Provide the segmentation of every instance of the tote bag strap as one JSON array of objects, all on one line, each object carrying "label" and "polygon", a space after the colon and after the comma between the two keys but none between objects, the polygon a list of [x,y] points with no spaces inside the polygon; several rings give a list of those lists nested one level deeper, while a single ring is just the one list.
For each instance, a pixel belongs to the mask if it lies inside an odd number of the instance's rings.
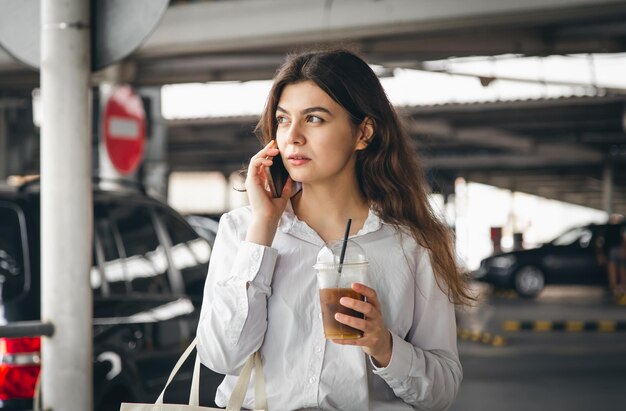
[{"label": "tote bag strap", "polygon": [[260,352],[256,351],[254,355],[255,367],[255,409],[260,410],[268,410],[267,401],[267,395],[264,375]]},{"label": "tote bag strap", "polygon": [[[239,411],[244,402],[247,389],[250,379],[253,366],[255,370],[255,409],[260,410],[267,410],[267,398],[261,358],[259,353],[255,351],[247,360],[238,378],[234,389],[229,400],[226,410],[231,411]],[[199,406],[200,370],[200,363],[199,356],[196,354],[190,392],[189,405],[194,406]],[[166,384],[155,404],[163,404],[163,400],[165,391],[183,364],[197,345],[197,336],[181,356],[171,372]]]},{"label": "tote bag strap", "polygon": [[[197,345],[197,336],[190,344],[181,356],[175,365],[170,374],[164,388],[157,399],[155,404],[163,404],[163,400],[165,391],[185,361]],[[196,371],[194,365],[194,374],[192,378],[192,393],[193,391],[194,380],[196,376]],[[190,405],[198,405],[197,402],[195,404],[191,404],[191,401],[193,394],[191,394],[190,397]],[[198,391],[198,387],[196,387],[196,391]],[[199,379],[199,372],[198,377]]]},{"label": "tote bag strap", "polygon": [[226,411],[240,411],[243,404],[249,383],[253,366],[255,370],[255,410],[267,410],[267,397],[260,353],[257,351],[248,358],[238,378],[229,400]]},{"label": "tote bag strap", "polygon": [[199,356],[196,352],[196,355],[192,377],[189,401],[189,405],[198,406],[199,404],[200,380],[200,361]]}]

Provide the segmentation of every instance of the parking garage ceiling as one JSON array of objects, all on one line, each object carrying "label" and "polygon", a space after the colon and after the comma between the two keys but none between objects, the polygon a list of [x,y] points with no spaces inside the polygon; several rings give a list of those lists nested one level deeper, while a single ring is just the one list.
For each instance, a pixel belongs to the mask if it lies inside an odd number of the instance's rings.
[{"label": "parking garage ceiling", "polygon": [[[602,209],[604,173],[612,172],[614,181],[614,211],[626,214],[626,136],[623,129],[623,115],[626,104],[626,95],[594,97],[572,97],[490,103],[451,104],[428,106],[402,107],[399,111],[421,156],[432,183],[436,189],[447,192],[456,177],[596,208]],[[218,169],[227,173],[237,171],[260,146],[252,134],[257,118],[253,116],[176,120],[169,121],[170,134],[168,150],[170,166],[177,171],[197,171]]]},{"label": "parking garage ceiling", "polygon": [[[339,42],[354,46],[371,62],[390,69],[399,67],[424,68],[421,62],[452,57],[497,55],[511,53],[528,56],[580,53],[613,53],[626,51],[626,0],[483,0],[479,1],[351,0],[333,1],[240,0],[172,4],[156,31],[138,51],[117,67],[97,74],[95,79],[113,76],[142,87],[169,83],[266,79],[270,78],[288,50]],[[453,104],[401,108],[401,112],[434,182],[440,181],[443,189],[457,176],[503,187],[602,209],[603,175],[613,173],[615,211],[626,214],[626,136],[624,130],[626,95],[618,89],[599,96],[468,104]],[[251,132],[256,121],[255,117],[170,121],[168,155],[172,170],[219,170],[229,172],[240,168],[258,146]],[[0,97],[20,95],[38,85],[38,73],[22,66],[0,51]]]},{"label": "parking garage ceiling", "polygon": [[[626,52],[626,0],[479,0],[464,1],[452,0],[232,0],[173,4],[166,13],[163,20],[152,35],[116,74],[138,85],[158,85],[170,83],[205,81],[269,79],[286,52],[299,48],[340,42],[356,46],[371,62],[391,67],[411,66],[423,61],[466,56],[485,56],[512,53],[536,56],[575,53]],[[0,89],[31,87],[38,85],[38,74],[14,62],[10,56],[0,51]]]}]

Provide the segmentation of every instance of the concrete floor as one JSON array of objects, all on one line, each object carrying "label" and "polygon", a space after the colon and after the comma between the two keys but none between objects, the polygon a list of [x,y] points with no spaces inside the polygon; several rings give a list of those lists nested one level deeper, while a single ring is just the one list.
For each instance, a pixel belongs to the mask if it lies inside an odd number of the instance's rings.
[{"label": "concrete floor", "polygon": [[482,290],[483,302],[470,310],[458,313],[459,328],[489,333],[503,337],[506,343],[500,346],[470,339],[459,339],[459,350],[464,370],[464,380],[452,411],[549,410],[601,410],[626,409],[626,330],[610,332],[586,331],[525,331],[507,332],[502,329],[503,321],[582,321],[591,322],[603,320],[626,321],[626,306],[619,306],[600,289],[579,287],[548,288],[535,300],[530,301],[507,295],[500,297],[490,294],[490,290]]}]

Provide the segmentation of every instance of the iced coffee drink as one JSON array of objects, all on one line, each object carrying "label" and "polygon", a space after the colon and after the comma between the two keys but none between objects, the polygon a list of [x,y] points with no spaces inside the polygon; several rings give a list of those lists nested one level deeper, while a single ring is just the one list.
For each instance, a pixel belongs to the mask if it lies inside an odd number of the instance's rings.
[{"label": "iced coffee drink", "polygon": [[316,268],[317,272],[320,301],[325,339],[354,339],[363,337],[361,331],[341,323],[335,319],[335,314],[340,313],[359,318],[363,318],[362,314],[344,306],[339,302],[342,297],[347,297],[359,300],[364,300],[363,296],[350,288],[353,282],[357,282],[366,284],[367,280],[367,268],[368,264],[363,249],[354,241],[348,239],[343,264],[340,264],[340,250],[342,246],[342,241],[331,243],[322,248],[318,254]]}]

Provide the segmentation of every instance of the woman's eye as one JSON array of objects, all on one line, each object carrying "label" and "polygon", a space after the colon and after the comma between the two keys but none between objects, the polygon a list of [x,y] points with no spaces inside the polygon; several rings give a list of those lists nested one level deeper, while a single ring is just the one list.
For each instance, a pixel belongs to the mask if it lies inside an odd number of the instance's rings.
[{"label": "woman's eye", "polygon": [[315,123],[322,123],[324,120],[320,117],[313,115],[312,115],[308,117],[308,122]]},{"label": "woman's eye", "polygon": [[276,119],[277,124],[283,124],[287,122],[287,121],[286,117],[282,116],[277,116]]}]

